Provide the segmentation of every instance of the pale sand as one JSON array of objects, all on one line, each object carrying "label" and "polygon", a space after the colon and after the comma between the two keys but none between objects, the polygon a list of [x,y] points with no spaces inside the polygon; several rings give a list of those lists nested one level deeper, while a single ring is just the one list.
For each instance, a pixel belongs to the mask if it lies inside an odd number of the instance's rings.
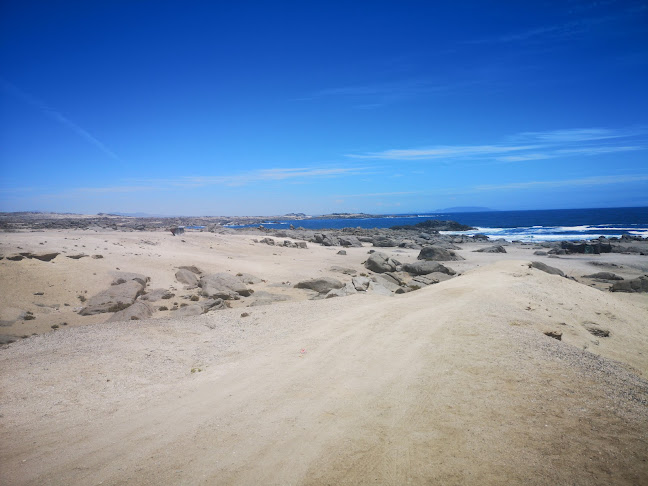
[{"label": "pale sand", "polygon": [[[648,483],[648,295],[608,293],[527,267],[530,260],[541,260],[575,277],[603,270],[586,263],[595,259],[624,265],[612,271],[629,278],[645,273],[646,257],[613,254],[552,259],[534,256],[529,248],[509,248],[507,254],[471,253],[478,245],[461,245],[467,261],[447,263],[463,275],[412,293],[390,297],[361,294],[313,302],[311,293],[281,284],[318,276],[333,276],[347,282],[351,277],[329,270],[333,264],[362,270],[369,248],[349,248],[346,256],[336,255],[338,249],[309,244],[308,250],[253,244],[250,236],[191,233],[174,238],[166,233],[52,232],[2,234],[0,254],[18,251],[63,251],[104,255],[104,259],[70,260],[63,253],[50,263],[34,260],[0,261],[2,316],[29,309],[37,318],[3,327],[1,334],[28,334],[49,330],[52,323],[68,322],[69,326],[11,344],[0,351],[0,484],[630,484]],[[250,298],[234,302],[234,308],[183,319],[166,318],[105,324],[108,314],[81,318],[74,312],[80,292],[92,295],[109,285],[115,268],[151,276],[150,288],[175,286],[177,296],[192,294],[174,280],[175,269],[182,265],[195,265],[207,272],[251,273],[267,281],[250,287],[281,294],[294,301],[243,309]],[[406,262],[415,260],[418,250],[378,249]],[[594,337],[585,328],[590,322],[610,331],[610,338]],[[544,335],[545,330],[563,332],[560,342]],[[37,305],[61,305],[58,310]]]}]

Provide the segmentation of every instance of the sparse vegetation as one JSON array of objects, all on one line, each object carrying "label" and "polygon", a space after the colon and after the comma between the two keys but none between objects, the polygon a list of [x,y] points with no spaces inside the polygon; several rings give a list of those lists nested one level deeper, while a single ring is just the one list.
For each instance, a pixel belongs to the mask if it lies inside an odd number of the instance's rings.
[{"label": "sparse vegetation", "polygon": [[192,295],[190,298],[191,301],[195,302],[199,301],[199,296],[197,295]]},{"label": "sparse vegetation", "polygon": [[160,306],[159,309],[159,311],[168,311],[168,307],[166,306]]},{"label": "sparse vegetation", "polygon": [[59,325],[58,324],[55,324],[51,325],[51,328],[54,329],[58,329],[59,327]]},{"label": "sparse vegetation", "polygon": [[78,298],[81,302],[85,302],[87,300],[85,296],[83,295],[79,295],[77,296]]},{"label": "sparse vegetation", "polygon": [[200,368],[192,368],[191,371],[192,374],[197,372],[201,372],[203,370]]}]

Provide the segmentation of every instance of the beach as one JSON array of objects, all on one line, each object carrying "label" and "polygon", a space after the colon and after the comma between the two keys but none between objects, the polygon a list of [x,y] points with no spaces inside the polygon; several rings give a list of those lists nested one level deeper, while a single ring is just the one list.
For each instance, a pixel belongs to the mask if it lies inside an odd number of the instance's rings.
[{"label": "beach", "polygon": [[[648,293],[607,291],[614,282],[584,276],[607,270],[628,282],[648,272],[646,256],[636,253],[537,255],[532,244],[507,244],[505,253],[475,252],[494,243],[467,239],[452,251],[464,260],[438,262],[455,274],[434,273],[439,281],[408,292],[393,289],[364,263],[378,253],[403,265],[420,263],[417,248],[360,246],[325,246],[260,230],[183,233],[67,229],[2,233],[2,334],[15,339],[0,350],[1,401],[0,476],[4,484],[429,484],[640,484],[648,478],[648,355]],[[117,280],[145,277],[144,291],[136,299],[172,292],[173,297],[144,303],[152,310],[150,317],[114,321],[118,311],[81,315],[98,293],[124,285]],[[242,293],[219,301],[203,294],[206,288],[178,282],[180,267],[195,268],[201,278],[218,273],[249,281]],[[345,287],[320,292],[294,286],[315,279],[341,282]],[[554,275],[529,265],[533,260],[561,270],[566,276]],[[372,282],[364,292],[348,290],[365,278]],[[21,253],[33,255],[16,262],[5,257]],[[47,262],[33,256],[60,253]],[[411,284],[402,270],[391,273]],[[201,307],[198,316],[184,311]]]}]

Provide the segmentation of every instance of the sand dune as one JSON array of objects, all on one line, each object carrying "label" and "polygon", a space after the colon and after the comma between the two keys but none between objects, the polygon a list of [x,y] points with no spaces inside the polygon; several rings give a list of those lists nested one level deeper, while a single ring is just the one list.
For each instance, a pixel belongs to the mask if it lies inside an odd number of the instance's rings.
[{"label": "sand dune", "polygon": [[[293,300],[249,309],[245,318],[238,307],[181,319],[168,318],[78,326],[10,344],[0,354],[2,409],[0,441],[1,483],[12,484],[637,484],[648,482],[648,331],[645,296],[612,294],[530,268],[520,252],[506,255],[473,254],[469,262],[454,262],[463,275],[414,292],[390,297],[362,294],[326,300],[307,300],[308,292],[286,288]],[[270,283],[329,273],[329,264],[342,258],[329,249],[317,247],[305,251],[254,246],[240,236],[219,237],[224,248],[209,253],[196,236],[193,252],[173,254],[182,244],[177,240],[160,242],[156,249],[165,265],[192,264],[256,273]],[[350,249],[345,263],[359,268],[367,249]],[[162,264],[152,278],[160,284],[174,284]],[[147,271],[147,258],[132,258],[130,271]],[[568,273],[587,267],[586,261],[560,262]],[[562,332],[562,342],[546,336],[545,332]],[[592,328],[609,331],[609,337],[592,335]],[[402,261],[414,255],[399,253]]]}]

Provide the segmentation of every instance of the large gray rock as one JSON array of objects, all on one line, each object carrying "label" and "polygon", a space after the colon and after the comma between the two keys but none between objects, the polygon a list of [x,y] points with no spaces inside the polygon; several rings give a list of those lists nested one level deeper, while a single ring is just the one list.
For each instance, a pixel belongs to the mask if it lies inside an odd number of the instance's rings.
[{"label": "large gray rock", "polygon": [[342,288],[338,289],[331,289],[325,296],[326,299],[337,297],[342,297],[358,293],[352,284],[346,283]]},{"label": "large gray rock", "polygon": [[408,285],[412,290],[416,290],[424,287],[430,285],[434,284],[439,283],[439,278],[434,278],[429,275],[420,275],[413,278],[408,284]]},{"label": "large gray rock", "polygon": [[141,296],[139,300],[151,302],[156,302],[162,299],[166,296],[172,294],[168,290],[161,288],[157,288],[148,290],[146,294]]},{"label": "large gray rock", "polygon": [[615,292],[648,292],[648,275],[644,275],[635,279],[617,282],[614,283],[610,289],[610,291]]},{"label": "large gray rock", "polygon": [[455,261],[464,260],[464,258],[458,255],[456,255],[454,251],[435,246],[429,246],[421,249],[421,250],[417,258],[418,260],[441,261]]},{"label": "large gray rock", "polygon": [[600,272],[588,275],[584,275],[583,278],[590,278],[604,280],[624,280],[624,278],[615,274],[611,272]]},{"label": "large gray rock", "polygon": [[398,280],[388,274],[384,273],[372,277],[372,281],[377,284],[387,289],[392,292],[396,292],[401,286]]},{"label": "large gray rock", "polygon": [[44,253],[35,254],[30,252],[21,252],[20,255],[24,256],[24,257],[32,259],[36,259],[42,261],[48,262],[52,260],[57,256],[60,254],[58,252]]},{"label": "large gray rock", "polygon": [[314,238],[315,242],[322,244],[324,246],[339,246],[340,242],[337,237],[331,234],[323,233],[315,233]]},{"label": "large gray rock", "polygon": [[450,268],[446,267],[442,264],[431,261],[424,260],[420,260],[412,263],[404,264],[402,268],[404,271],[414,275],[425,275],[436,272],[444,273],[448,275],[454,275],[455,271]]},{"label": "large gray rock", "polygon": [[561,276],[565,276],[563,272],[559,269],[554,267],[552,267],[541,262],[533,261],[535,262],[531,262],[530,267],[533,268],[540,270],[549,274],[557,275]]},{"label": "large gray rock", "polygon": [[151,317],[153,313],[153,309],[147,302],[137,301],[128,307],[120,311],[114,313],[106,322],[113,322],[133,320],[143,320]]},{"label": "large gray rock", "polygon": [[386,272],[395,271],[397,266],[398,266],[398,262],[394,260],[387,255],[380,252],[376,252],[371,254],[367,260],[364,265],[368,269],[377,273],[382,273]]},{"label": "large gray rock", "polygon": [[367,291],[371,282],[369,278],[360,276],[358,277],[353,277],[352,280],[352,284],[356,290],[357,291]]},{"label": "large gray rock", "polygon": [[377,236],[373,238],[372,242],[374,247],[394,247],[398,246],[398,242],[390,238],[383,236]]},{"label": "large gray rock", "polygon": [[312,290],[318,293],[323,294],[327,293],[333,289],[339,289],[345,286],[341,281],[336,279],[328,277],[320,277],[322,278],[317,278],[303,281],[298,283],[293,287],[297,288],[306,289]]},{"label": "large gray rock", "polygon": [[254,293],[254,299],[249,305],[250,307],[255,306],[259,306],[270,305],[276,302],[286,301],[290,299],[286,296],[277,294],[270,293],[265,291],[259,291]]},{"label": "large gray rock", "polygon": [[486,247],[475,250],[474,251],[474,252],[495,253],[507,253],[505,248],[501,245],[496,245],[494,246]]},{"label": "large gray rock", "polygon": [[177,281],[183,284],[188,288],[194,288],[198,286],[199,282],[199,278],[197,274],[185,268],[181,268],[175,273],[175,277]]},{"label": "large gray rock", "polygon": [[340,245],[346,247],[362,247],[362,243],[360,241],[356,236],[350,235],[343,235],[338,238]]},{"label": "large gray rock", "polygon": [[253,275],[245,273],[240,273],[242,274],[237,274],[237,278],[238,278],[245,284],[258,284],[263,282],[263,280]]},{"label": "large gray rock", "polygon": [[83,316],[92,315],[109,312],[118,312],[130,306],[143,291],[146,286],[141,281],[133,279],[116,285],[112,285],[107,289],[97,294],[89,299],[86,306],[78,313]]},{"label": "large gray rock", "polygon": [[216,273],[202,276],[199,281],[199,285],[202,289],[201,294],[206,297],[215,298],[219,298],[225,300],[237,300],[242,296],[248,296],[252,294],[253,290],[247,288],[245,284],[238,278],[227,273]]}]

